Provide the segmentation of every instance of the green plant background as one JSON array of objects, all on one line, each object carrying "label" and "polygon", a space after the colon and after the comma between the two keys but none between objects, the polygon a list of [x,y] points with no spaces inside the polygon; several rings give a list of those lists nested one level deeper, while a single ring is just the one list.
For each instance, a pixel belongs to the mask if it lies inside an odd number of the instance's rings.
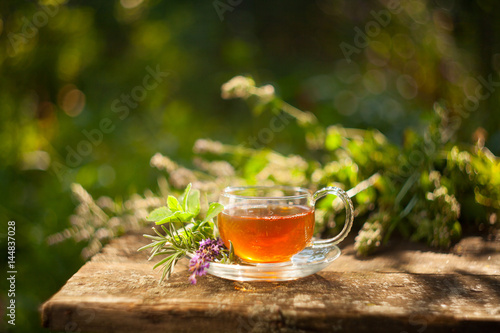
[{"label": "green plant background", "polygon": [[[236,74],[250,74],[260,83],[274,84],[281,99],[314,114],[324,127],[337,124],[346,127],[379,130],[396,145],[404,145],[406,129],[422,132],[430,120],[435,118],[434,103],[439,102],[456,116],[465,100],[475,95],[479,77],[500,81],[499,3],[493,0],[348,1],[338,0],[257,2],[244,0],[221,14],[220,1],[169,1],[151,0],[29,1],[7,0],[0,4],[0,217],[3,228],[0,232],[1,253],[6,253],[7,221],[16,220],[16,283],[17,325],[12,331],[41,331],[38,309],[84,262],[80,254],[85,245],[72,240],[49,246],[46,237],[69,227],[69,218],[78,203],[71,194],[71,182],[79,183],[96,198],[103,195],[125,199],[134,194],[157,189],[158,172],[149,166],[150,158],[158,151],[183,165],[192,166],[192,146],[198,138],[209,138],[233,145],[247,142],[269,124],[273,114],[251,112],[244,102],[220,99],[220,86]],[[462,120],[452,140],[473,146],[479,138],[496,155],[500,155],[500,95],[496,86],[484,100]],[[113,110],[113,102],[143,82],[148,66],[170,74],[121,120]],[[292,122],[264,145],[284,154],[292,153],[314,158],[315,152],[308,149],[303,129]],[[103,118],[110,118],[114,127],[74,168],[56,168],[67,163],[67,147],[74,149],[86,138],[82,131],[97,129]],[[356,38],[367,26],[391,2],[402,7],[365,47],[357,47]],[[347,62],[340,43],[346,43],[358,50]],[[46,22],[39,21],[44,4],[53,9]],[[3,279],[0,300],[5,303],[7,282]],[[478,232],[483,221],[473,221],[471,232]],[[26,28],[30,23],[40,25],[35,31]],[[6,254],[0,260],[6,263]]]}]

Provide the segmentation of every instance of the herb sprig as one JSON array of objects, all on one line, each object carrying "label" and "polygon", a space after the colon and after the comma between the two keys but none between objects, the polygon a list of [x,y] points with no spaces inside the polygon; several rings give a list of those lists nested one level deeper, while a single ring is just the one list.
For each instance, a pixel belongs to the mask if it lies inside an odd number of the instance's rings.
[{"label": "herb sprig", "polygon": [[[152,235],[144,234],[143,236],[151,240],[151,243],[138,249],[140,251],[147,249],[151,250],[150,260],[157,256],[167,256],[154,265],[153,270],[161,266],[163,271],[160,282],[169,278],[172,273],[177,262],[183,257],[190,254],[192,257],[200,247],[200,243],[204,244],[208,240],[215,240],[218,236],[218,231],[214,219],[223,209],[223,205],[216,203],[211,203],[203,219],[199,219],[200,210],[200,194],[199,190],[193,189],[190,183],[179,200],[170,194],[167,199],[167,205],[156,209],[151,212],[147,218],[147,220],[155,223],[158,227],[152,227],[156,235]],[[223,262],[227,263],[235,256],[229,250],[222,246],[216,259],[214,256],[213,260],[220,258]],[[176,228],[175,224],[181,223],[181,227]]]}]

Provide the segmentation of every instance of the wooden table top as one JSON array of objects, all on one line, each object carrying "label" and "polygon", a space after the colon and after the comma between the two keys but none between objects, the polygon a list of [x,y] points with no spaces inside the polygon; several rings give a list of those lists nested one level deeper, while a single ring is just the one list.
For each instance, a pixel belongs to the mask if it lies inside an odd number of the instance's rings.
[{"label": "wooden table top", "polygon": [[199,278],[197,285],[190,285],[188,281],[187,259],[182,260],[169,280],[159,284],[160,270],[152,271],[154,263],[147,261],[148,253],[135,250],[149,242],[140,235],[129,234],[114,240],[88,262],[51,298],[41,308],[43,326],[55,331],[78,332],[305,332],[478,332],[500,332],[500,241],[485,241],[479,237],[464,238],[450,253],[434,252],[425,246],[401,241],[392,244],[385,250],[367,259],[355,258],[352,244],[345,247],[341,256],[322,272],[298,280],[285,282],[233,282],[208,275]]}]

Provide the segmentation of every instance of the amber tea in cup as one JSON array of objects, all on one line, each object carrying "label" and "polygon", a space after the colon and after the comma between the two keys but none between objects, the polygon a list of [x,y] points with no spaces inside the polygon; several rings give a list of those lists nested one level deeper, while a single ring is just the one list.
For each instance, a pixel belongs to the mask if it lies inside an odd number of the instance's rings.
[{"label": "amber tea in cup", "polygon": [[[228,248],[231,240],[236,255],[247,262],[264,263],[285,262],[308,246],[319,247],[333,245],[345,238],[352,225],[352,202],[344,191],[335,187],[324,188],[313,195],[307,189],[287,186],[253,186],[249,187],[227,187],[221,195],[220,201],[225,207],[218,217],[218,227],[221,238]],[[317,200],[328,194],[335,194],[341,199],[346,207],[346,222],[341,233],[334,238],[316,241],[312,241],[315,220],[314,213],[314,205]]]}]

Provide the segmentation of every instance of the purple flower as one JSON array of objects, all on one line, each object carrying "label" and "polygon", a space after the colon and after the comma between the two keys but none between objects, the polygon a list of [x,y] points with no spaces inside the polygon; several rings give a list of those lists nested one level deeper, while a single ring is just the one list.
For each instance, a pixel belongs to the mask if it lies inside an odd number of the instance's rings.
[{"label": "purple flower", "polygon": [[196,276],[202,276],[206,274],[206,269],[208,269],[211,261],[215,260],[220,253],[224,244],[220,238],[216,240],[212,239],[205,239],[200,241],[199,245],[199,249],[196,251],[194,256],[190,259],[189,269],[192,273],[189,278],[190,284],[196,284]]},{"label": "purple flower", "polygon": [[206,247],[208,245],[209,247],[212,243],[212,239],[208,238],[206,239],[201,240],[199,244],[199,248]]},{"label": "purple flower", "polygon": [[194,273],[190,275],[189,280],[191,284],[196,284],[197,281]]}]

